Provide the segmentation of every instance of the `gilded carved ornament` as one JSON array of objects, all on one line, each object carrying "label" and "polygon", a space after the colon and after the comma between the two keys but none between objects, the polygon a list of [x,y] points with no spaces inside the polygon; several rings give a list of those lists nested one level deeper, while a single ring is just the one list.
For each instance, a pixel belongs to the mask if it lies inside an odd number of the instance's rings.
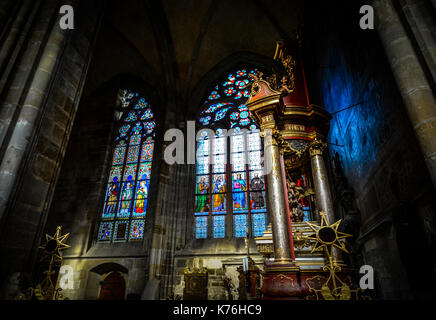
[{"label": "gilded carved ornament", "polygon": [[327,146],[327,143],[317,139],[316,139],[310,144],[309,148],[310,156],[312,157],[316,155],[322,155],[323,153],[323,152]]}]

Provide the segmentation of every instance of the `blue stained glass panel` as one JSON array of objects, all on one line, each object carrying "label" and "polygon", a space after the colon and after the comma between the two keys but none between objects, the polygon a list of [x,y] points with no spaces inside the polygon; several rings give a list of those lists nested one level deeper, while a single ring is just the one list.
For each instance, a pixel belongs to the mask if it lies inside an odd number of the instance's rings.
[{"label": "blue stained glass panel", "polygon": [[131,111],[125,119],[124,121],[129,122],[136,121],[137,119],[137,114],[135,112]]},{"label": "blue stained glass panel", "polygon": [[115,213],[118,205],[118,202],[114,201],[116,202],[105,202],[104,209],[103,208],[102,218],[105,219],[112,219],[115,217]]},{"label": "blue stained glass panel", "polygon": [[151,110],[150,109],[146,109],[148,110],[145,110],[142,114],[140,119],[143,120],[145,120],[153,118],[154,115],[153,114]]},{"label": "blue stained glass panel", "polygon": [[141,136],[139,135],[132,135],[130,138],[130,145],[136,145],[140,144],[141,140]]},{"label": "blue stained glass panel", "polygon": [[230,74],[227,78],[227,81],[223,83],[223,86],[228,86],[234,84],[235,80],[236,79],[234,75]]},{"label": "blue stained glass panel", "polygon": [[205,116],[207,117],[203,117],[199,119],[200,123],[202,123],[204,125],[208,125],[210,123],[211,117],[212,116]]},{"label": "blue stained glass panel", "polygon": [[236,73],[236,77],[242,77],[247,76],[247,71],[244,69],[240,69],[242,70],[238,70]]},{"label": "blue stained glass panel", "polygon": [[243,237],[247,237],[248,231],[248,218],[246,214],[237,214],[239,215],[234,215],[233,220],[233,225],[234,237],[238,238]]},{"label": "blue stained glass panel", "polygon": [[126,166],[125,171],[124,177],[124,181],[131,180],[135,179],[136,178],[136,174],[137,166],[136,164],[130,164]]},{"label": "blue stained glass panel", "polygon": [[226,162],[225,155],[221,154],[222,155],[214,155],[213,158],[213,172],[216,173],[220,173],[225,172],[225,166]]},{"label": "blue stained glass panel", "polygon": [[120,181],[122,176],[123,170],[123,166],[121,165],[113,165],[110,172],[109,181],[113,182],[116,177],[117,182],[118,181]]},{"label": "blue stained glass panel", "polygon": [[244,104],[242,104],[237,108],[241,111],[248,111],[248,107]]},{"label": "blue stained glass panel", "polygon": [[225,236],[225,216],[221,216],[223,215],[219,216],[213,216],[213,238],[224,238]]},{"label": "blue stained glass panel", "polygon": [[208,174],[209,172],[209,157],[207,156],[200,156],[198,157],[197,158],[197,174]]},{"label": "blue stained glass panel", "polygon": [[121,126],[119,130],[120,135],[121,137],[125,136],[128,132],[131,126],[130,124],[126,124],[126,125]]},{"label": "blue stained glass panel", "polygon": [[250,169],[253,170],[258,170],[262,169],[261,164],[261,152],[259,151],[251,151],[253,152],[249,152],[249,159]]},{"label": "blue stained glass panel", "polygon": [[215,138],[213,141],[213,153],[216,154],[224,154],[225,152],[226,143],[226,139],[225,137],[221,137],[219,138]]},{"label": "blue stained glass panel", "polygon": [[129,163],[133,163],[137,162],[139,155],[139,146],[137,145],[133,145],[135,146],[130,146],[128,154],[127,161]]},{"label": "blue stained glass panel", "polygon": [[250,151],[254,151],[261,150],[261,145],[260,136],[258,132],[254,133],[252,133],[248,135],[248,147]]},{"label": "blue stained glass panel", "polygon": [[236,212],[248,212],[247,193],[243,192],[233,192],[232,196],[233,198],[233,211]]},{"label": "blue stained glass panel", "polygon": [[204,156],[209,154],[209,149],[210,147],[209,140],[200,140],[197,145],[197,155],[200,156]]},{"label": "blue stained glass panel", "polygon": [[208,100],[214,100],[220,98],[220,96],[217,91],[212,91],[208,98]]},{"label": "blue stained glass panel", "polygon": [[110,241],[112,236],[113,228],[113,222],[101,222],[100,224],[98,236],[98,240],[101,241]]},{"label": "blue stained glass panel", "polygon": [[262,213],[258,214],[252,214],[252,232],[254,237],[261,237],[266,229],[267,225],[266,220],[266,214]]},{"label": "blue stained glass panel", "polygon": [[248,119],[241,119],[239,122],[240,125],[244,127],[248,125],[252,122],[252,120],[247,118]]},{"label": "blue stained glass panel", "polygon": [[143,239],[144,235],[145,220],[132,220],[131,222],[129,239],[132,240],[139,240]]},{"label": "blue stained glass panel", "polygon": [[249,83],[249,80],[247,79],[243,79],[245,80],[239,80],[235,82],[237,83],[235,83],[238,88],[238,89],[242,89],[246,87]]},{"label": "blue stained glass panel", "polygon": [[227,96],[231,96],[236,93],[236,91],[234,87],[228,87],[228,88],[224,90],[224,92],[226,95]]},{"label": "blue stained glass panel", "polygon": [[151,177],[151,162],[144,162],[146,163],[141,163],[140,166],[139,170],[138,179],[144,180],[146,179],[150,179]]},{"label": "blue stained glass panel", "polygon": [[220,109],[215,115],[215,117],[214,121],[218,121],[224,118],[228,110],[228,108],[222,108],[224,109]]},{"label": "blue stained glass panel", "polygon": [[148,121],[150,122],[146,122],[144,123],[144,127],[145,129],[147,134],[148,134],[152,133],[156,125],[157,124],[153,121]]},{"label": "blue stained glass panel", "polygon": [[135,134],[140,134],[142,130],[142,127],[141,122],[137,122],[133,128],[132,127],[132,132]]},{"label": "blue stained glass panel", "polygon": [[234,112],[230,114],[230,119],[233,120],[238,120],[239,118],[239,112]]},{"label": "blue stained glass panel", "polygon": [[196,239],[205,239],[207,238],[208,222],[208,217],[206,216],[195,217],[196,223],[195,233],[196,235]]},{"label": "blue stained glass panel", "polygon": [[244,171],[245,169],[245,157],[244,153],[233,153],[231,154],[231,158],[232,170],[235,171]]},{"label": "blue stained glass panel", "polygon": [[119,147],[115,148],[115,149],[113,161],[113,165],[123,164],[124,160],[124,156],[126,151],[126,147]]},{"label": "blue stained glass panel", "polygon": [[238,152],[243,152],[245,147],[244,140],[244,136],[241,134],[236,134],[231,137],[231,152],[235,153]]},{"label": "blue stained glass panel", "polygon": [[144,98],[140,98],[135,106],[135,109],[143,109],[148,107],[148,104]]},{"label": "blue stained glass panel", "polygon": [[153,142],[148,142],[150,143],[144,143],[142,147],[141,163],[142,162],[147,161],[151,161],[153,156],[154,144]]}]

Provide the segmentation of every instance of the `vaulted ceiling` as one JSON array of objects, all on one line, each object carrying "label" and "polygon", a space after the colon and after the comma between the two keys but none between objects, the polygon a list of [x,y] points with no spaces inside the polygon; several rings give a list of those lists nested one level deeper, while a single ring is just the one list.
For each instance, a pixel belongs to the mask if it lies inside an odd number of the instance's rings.
[{"label": "vaulted ceiling", "polygon": [[166,95],[172,95],[180,99],[187,101],[197,85],[201,82],[202,78],[224,59],[240,52],[247,52],[270,58],[274,55],[276,41],[282,39],[293,39],[296,28],[302,23],[303,11],[303,1],[278,0],[274,1],[260,0],[169,0],[157,1],[135,0],[124,1],[108,0],[100,33],[96,46],[85,90],[85,96],[118,74],[130,74],[146,81]]}]

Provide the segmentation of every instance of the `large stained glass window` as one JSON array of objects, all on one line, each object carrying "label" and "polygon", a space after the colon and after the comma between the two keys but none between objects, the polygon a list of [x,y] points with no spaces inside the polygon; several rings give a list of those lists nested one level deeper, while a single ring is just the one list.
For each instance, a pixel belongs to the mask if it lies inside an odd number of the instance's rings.
[{"label": "large stained glass window", "polygon": [[147,209],[154,144],[154,131],[156,124],[153,113],[146,99],[136,92],[125,89],[122,94],[122,113],[113,151],[111,168],[107,185],[104,204],[102,210],[97,239],[101,242],[122,242],[142,240],[144,235],[145,220]]},{"label": "large stained glass window", "polygon": [[[251,80],[249,74],[254,74],[254,68],[241,67],[230,74],[217,85],[213,89],[207,97],[198,121],[201,129],[210,129],[214,132],[212,137],[204,132],[197,143],[197,170],[195,202],[195,235],[196,239],[215,238],[224,238],[230,229],[233,237],[261,236],[267,227],[267,211],[265,193],[265,183],[261,161],[262,143],[258,129],[245,103],[250,93]],[[229,128],[234,131],[228,132]]]}]

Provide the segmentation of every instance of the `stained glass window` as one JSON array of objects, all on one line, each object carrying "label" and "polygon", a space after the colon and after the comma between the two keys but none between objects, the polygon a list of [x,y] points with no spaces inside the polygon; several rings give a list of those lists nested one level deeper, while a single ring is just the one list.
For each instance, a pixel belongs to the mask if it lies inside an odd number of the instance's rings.
[{"label": "stained glass window", "polygon": [[[228,75],[214,87],[207,96],[198,120],[201,129],[211,129],[214,134],[209,137],[203,130],[201,137],[197,143],[195,211],[195,235],[196,239],[215,238],[224,238],[231,229],[233,237],[261,236],[267,227],[267,214],[265,183],[262,166],[262,143],[258,129],[245,103],[250,94],[252,79],[248,76],[254,73],[254,68],[240,67]],[[232,132],[225,132],[232,128]]]},{"label": "stained glass window", "polygon": [[97,238],[99,242],[124,242],[144,239],[145,219],[149,192],[155,135],[154,130],[156,124],[152,110],[145,98],[135,91],[124,90],[121,98],[123,113],[115,141],[111,167],[109,175]]}]

